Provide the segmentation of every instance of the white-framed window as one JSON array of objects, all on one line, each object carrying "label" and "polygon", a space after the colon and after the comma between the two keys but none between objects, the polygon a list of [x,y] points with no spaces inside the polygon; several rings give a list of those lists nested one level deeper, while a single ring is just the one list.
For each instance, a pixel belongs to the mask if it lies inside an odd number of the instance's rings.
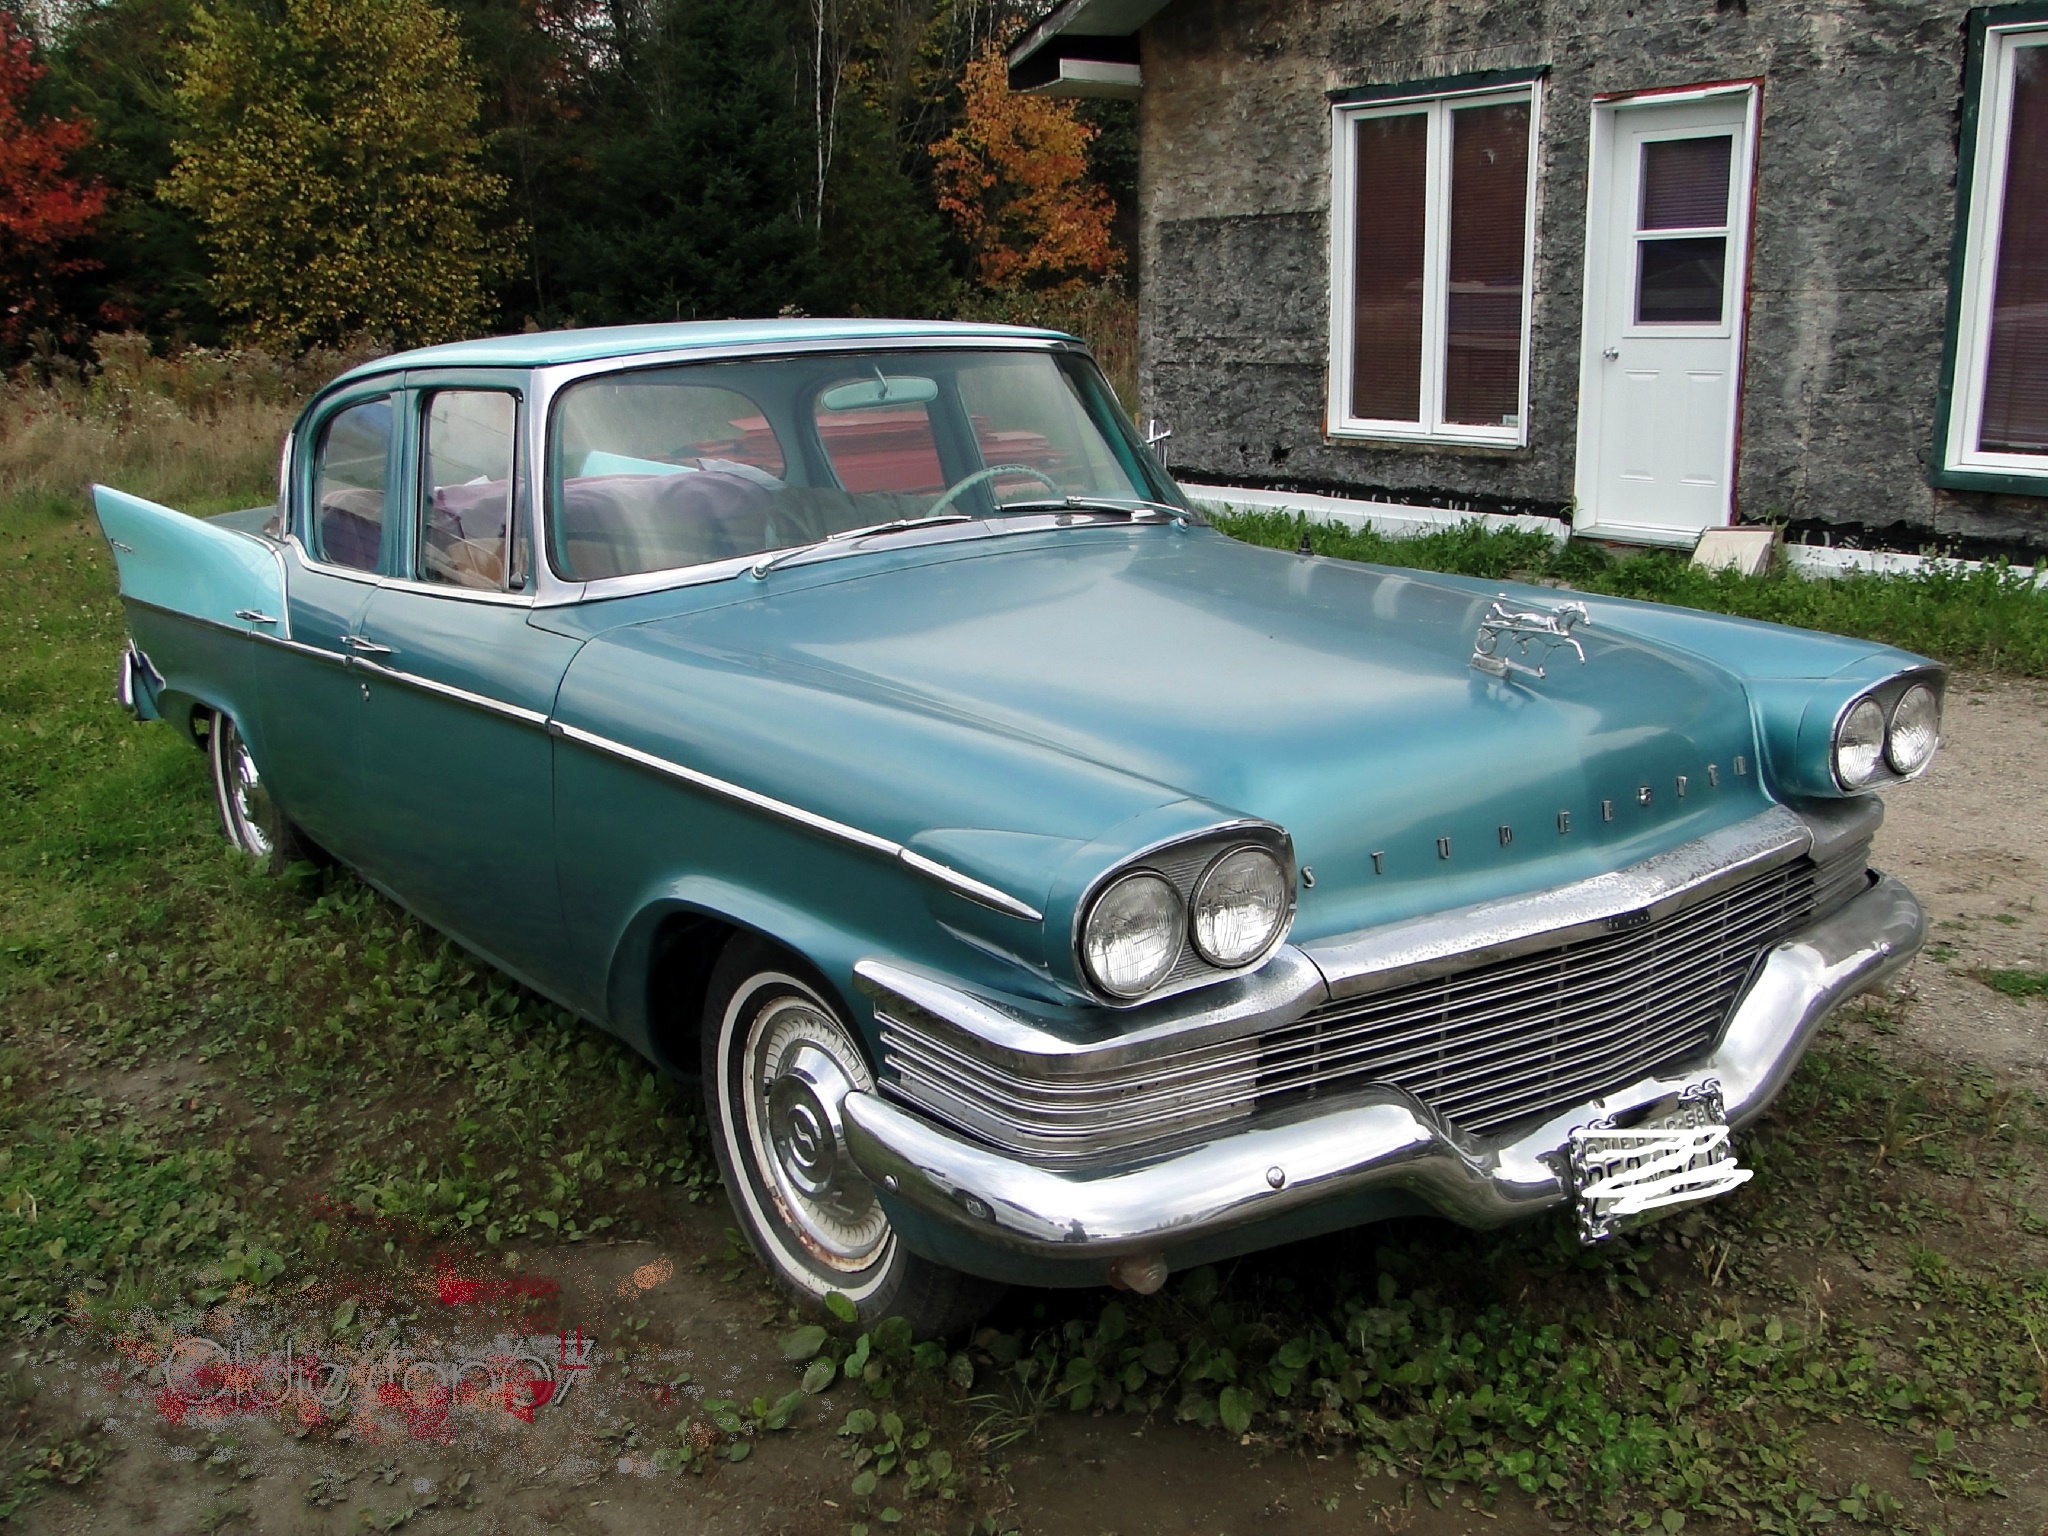
[{"label": "white-framed window", "polygon": [[1333,107],[1332,274],[1328,432],[1332,438],[1463,443],[1513,447],[1527,443],[1530,305],[1534,251],[1540,81],[1338,103]]},{"label": "white-framed window", "polygon": [[1969,179],[1961,220],[1952,364],[1942,467],[1948,471],[1991,476],[2048,478],[2048,26],[2038,11],[2025,23],[1984,27],[1976,100],[1976,133],[1963,168]]}]

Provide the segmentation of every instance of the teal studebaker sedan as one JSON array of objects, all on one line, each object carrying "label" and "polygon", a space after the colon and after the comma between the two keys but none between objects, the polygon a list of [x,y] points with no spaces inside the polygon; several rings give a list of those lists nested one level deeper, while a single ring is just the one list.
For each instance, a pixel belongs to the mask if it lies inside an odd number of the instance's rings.
[{"label": "teal studebaker sedan", "polygon": [[1695,613],[1253,549],[1210,529],[1137,438],[1083,345],[1057,333],[989,326],[793,320],[637,327],[473,341],[379,359],[321,390],[288,438],[277,506],[202,521],[97,487],[129,621],[120,697],[206,747],[228,839],[273,868],[316,846],[495,965],[676,1072],[699,1075],[736,1216],[785,1289],[945,1332],[974,1318],[1002,1284],[1159,1286],[1172,1269],[1407,1211],[1488,1227],[1568,1204],[1587,1240],[1733,1189],[1749,1176],[1730,1141],[1777,1093],[1830,1008],[1904,964],[1924,935],[1916,900],[1867,864],[1881,785],[1920,774],[1937,748],[1944,673],[1922,658],[1873,644]]}]

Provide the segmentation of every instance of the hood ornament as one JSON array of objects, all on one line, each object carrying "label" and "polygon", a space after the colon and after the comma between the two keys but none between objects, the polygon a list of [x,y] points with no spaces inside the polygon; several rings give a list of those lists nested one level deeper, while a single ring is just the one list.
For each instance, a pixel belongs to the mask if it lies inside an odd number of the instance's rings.
[{"label": "hood ornament", "polygon": [[[1582,645],[1571,633],[1576,625],[1591,623],[1584,603],[1567,602],[1548,609],[1529,605],[1511,607],[1505,594],[1496,598],[1479,626],[1470,666],[1497,678],[1507,678],[1511,673],[1542,680],[1546,675],[1544,663],[1553,651],[1569,646],[1583,665],[1587,659]],[[1503,636],[1512,642],[1516,654],[1512,657],[1499,653]],[[1533,666],[1528,660],[1531,644],[1541,644]]]}]

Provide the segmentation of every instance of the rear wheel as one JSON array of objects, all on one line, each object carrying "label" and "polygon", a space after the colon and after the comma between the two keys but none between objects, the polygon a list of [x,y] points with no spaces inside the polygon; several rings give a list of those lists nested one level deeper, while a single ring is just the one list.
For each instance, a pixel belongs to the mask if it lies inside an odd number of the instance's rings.
[{"label": "rear wheel", "polygon": [[215,714],[209,738],[209,753],[217,808],[225,838],[264,873],[277,874],[309,853],[308,847],[271,797],[238,726],[229,714]]},{"label": "rear wheel", "polygon": [[830,990],[807,964],[759,939],[744,935],[728,945],[711,977],[702,1032],[704,1085],[720,1166],[740,1225],[784,1292],[813,1305],[835,1290],[850,1299],[864,1323],[902,1315],[919,1337],[944,1336],[972,1326],[1001,1295],[1001,1287],[927,1261],[902,1247],[871,1185],[846,1151],[839,1106],[848,1091],[873,1091],[874,1077],[855,1031],[828,999]]}]

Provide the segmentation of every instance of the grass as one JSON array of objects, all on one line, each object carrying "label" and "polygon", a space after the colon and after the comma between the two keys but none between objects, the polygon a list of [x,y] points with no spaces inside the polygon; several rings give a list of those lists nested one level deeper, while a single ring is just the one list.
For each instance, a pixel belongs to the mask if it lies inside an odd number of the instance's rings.
[{"label": "grass", "polygon": [[[2037,1098],[1852,1043],[1897,1025],[1872,1005],[1810,1056],[1773,1118],[1743,1143],[1759,1177],[1729,1202],[1593,1252],[1578,1249],[1560,1220],[1493,1235],[1411,1220],[1182,1276],[1153,1298],[1020,1293],[973,1340],[920,1345],[899,1328],[804,1327],[787,1348],[790,1390],[866,1392],[829,1443],[846,1456],[851,1520],[960,1525],[1017,1447],[1058,1412],[1181,1422],[1264,1449],[1341,1454],[1432,1500],[1517,1501],[1595,1528],[1676,1531],[1701,1518],[1772,1531],[1836,1522],[1890,1531],[1952,1529],[1961,1502],[1995,1496],[2004,1469],[2038,1458],[2048,1359],[2048,1247],[2036,1205],[2048,1171],[2048,1112]],[[204,1304],[240,1287],[260,1292],[313,1263],[373,1269],[396,1247],[445,1240],[523,1249],[651,1228],[672,1200],[720,1199],[696,1103],[614,1044],[477,964],[343,873],[250,878],[216,837],[200,756],[161,729],[131,726],[105,697],[122,627],[105,555],[65,477],[81,470],[201,510],[263,500],[288,400],[227,402],[212,433],[165,439],[144,411],[122,426],[80,385],[66,402],[107,455],[84,467],[16,395],[0,450],[0,949],[0,1326],[17,1337],[145,1303]],[[1664,580],[1768,607],[1749,587],[1469,530],[1395,546],[1317,528],[1323,551],[1645,593]],[[0,1463],[0,1510],[91,1474],[100,1453],[87,1435],[22,1417]],[[690,1473],[790,1421],[790,1396],[686,1415],[657,1462]],[[1981,593],[2004,665],[2024,654],[2025,610],[2003,588]],[[1291,548],[1299,524],[1230,525]],[[1773,603],[1817,598],[1772,580]]]},{"label": "grass", "polygon": [[2048,996],[2048,972],[2027,969],[2012,968],[1984,970],[1978,973],[1985,984],[2007,996],[2020,999]]},{"label": "grass", "polygon": [[1539,581],[1595,593],[1671,604],[1868,638],[1960,665],[2026,676],[2048,676],[2048,588],[2034,585],[2034,573],[1995,563],[1975,570],[1940,563],[1917,575],[1859,574],[1824,580],[1805,578],[1782,567],[1761,578],[1694,568],[1685,555],[1652,550],[1617,558],[1596,545],[1575,541],[1559,546],[1543,534],[1487,529],[1475,522],[1409,539],[1307,521],[1296,514],[1263,511],[1228,514],[1214,519],[1223,530],[1250,543],[1295,550],[1306,535],[1315,554],[1499,580]]}]

